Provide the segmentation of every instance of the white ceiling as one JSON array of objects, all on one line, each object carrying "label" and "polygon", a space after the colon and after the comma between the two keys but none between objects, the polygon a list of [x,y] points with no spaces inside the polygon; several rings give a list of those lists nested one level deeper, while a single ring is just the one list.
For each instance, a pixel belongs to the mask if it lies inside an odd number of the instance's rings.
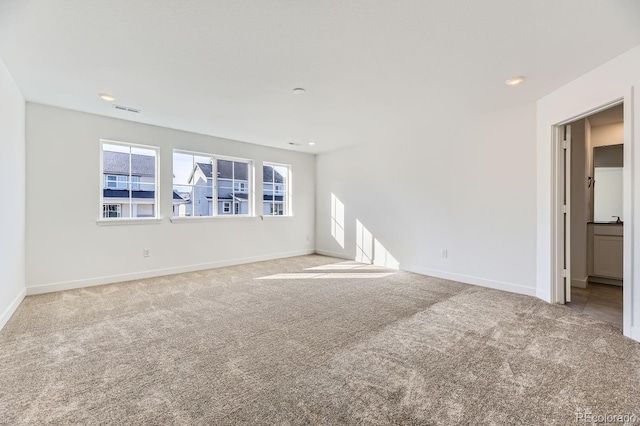
[{"label": "white ceiling", "polygon": [[[294,150],[322,152],[360,143],[420,139],[429,134],[429,127],[458,112],[495,110],[534,101],[565,83],[640,43],[640,1],[634,0],[256,0],[0,0],[0,54],[27,100],[35,102],[288,149],[288,141],[304,144]],[[104,91],[114,95],[118,104],[143,109],[138,116],[114,110],[96,95]],[[516,88],[506,87],[503,80],[516,75],[529,76],[525,84]],[[299,97],[291,92],[294,87],[303,87],[308,91]],[[311,138],[318,143],[313,148],[306,145]]]}]

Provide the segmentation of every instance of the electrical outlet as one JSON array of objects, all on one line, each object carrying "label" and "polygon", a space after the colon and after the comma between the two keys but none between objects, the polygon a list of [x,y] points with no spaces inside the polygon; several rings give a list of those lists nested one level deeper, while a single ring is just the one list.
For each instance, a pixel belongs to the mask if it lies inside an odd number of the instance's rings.
[{"label": "electrical outlet", "polygon": [[150,257],[150,250],[146,248],[144,248],[143,251],[143,257]]},{"label": "electrical outlet", "polygon": [[306,237],[306,241],[309,242],[310,241],[310,237],[308,234]]},{"label": "electrical outlet", "polygon": [[442,249],[441,256],[441,257],[445,259],[448,258],[448,250],[446,249]]}]

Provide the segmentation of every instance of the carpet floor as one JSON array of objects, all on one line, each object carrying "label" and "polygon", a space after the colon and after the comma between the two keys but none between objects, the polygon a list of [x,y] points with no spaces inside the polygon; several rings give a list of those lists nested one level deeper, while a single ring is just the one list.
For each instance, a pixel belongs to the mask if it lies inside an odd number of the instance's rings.
[{"label": "carpet floor", "polygon": [[586,413],[640,415],[640,345],[622,336],[619,329],[563,306],[550,305],[535,298],[312,255],[27,297],[0,334],[0,424],[182,424],[186,425],[357,424],[377,425],[390,424],[575,424]]}]

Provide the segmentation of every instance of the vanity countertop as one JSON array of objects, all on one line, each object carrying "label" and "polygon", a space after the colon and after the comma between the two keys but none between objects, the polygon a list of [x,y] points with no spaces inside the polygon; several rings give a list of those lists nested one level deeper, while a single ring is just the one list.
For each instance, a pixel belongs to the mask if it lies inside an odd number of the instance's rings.
[{"label": "vanity countertop", "polygon": [[611,222],[603,222],[595,221],[597,222],[590,221],[592,222],[587,222],[587,224],[602,225],[615,225],[622,226],[623,224],[623,222],[610,221]]}]

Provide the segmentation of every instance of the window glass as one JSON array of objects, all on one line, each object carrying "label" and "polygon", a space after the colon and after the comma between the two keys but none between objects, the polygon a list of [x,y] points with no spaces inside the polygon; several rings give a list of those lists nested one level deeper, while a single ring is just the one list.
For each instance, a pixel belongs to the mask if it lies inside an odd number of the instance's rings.
[{"label": "window glass", "polygon": [[156,217],[157,213],[156,179],[157,167],[157,148],[151,147],[144,147],[122,143],[110,143],[102,142],[102,164],[103,184],[101,198],[103,218],[131,218]]},{"label": "window glass", "polygon": [[224,215],[250,215],[250,163],[245,161],[217,159],[217,188],[218,210],[219,214]]},{"label": "window glass", "polygon": [[173,217],[186,217],[213,216],[213,158],[210,156],[193,154],[174,151],[173,156]]},{"label": "window glass", "polygon": [[289,204],[290,206],[290,185],[289,181],[290,171],[290,166],[264,163],[263,168],[263,214],[279,216],[290,215]]}]

